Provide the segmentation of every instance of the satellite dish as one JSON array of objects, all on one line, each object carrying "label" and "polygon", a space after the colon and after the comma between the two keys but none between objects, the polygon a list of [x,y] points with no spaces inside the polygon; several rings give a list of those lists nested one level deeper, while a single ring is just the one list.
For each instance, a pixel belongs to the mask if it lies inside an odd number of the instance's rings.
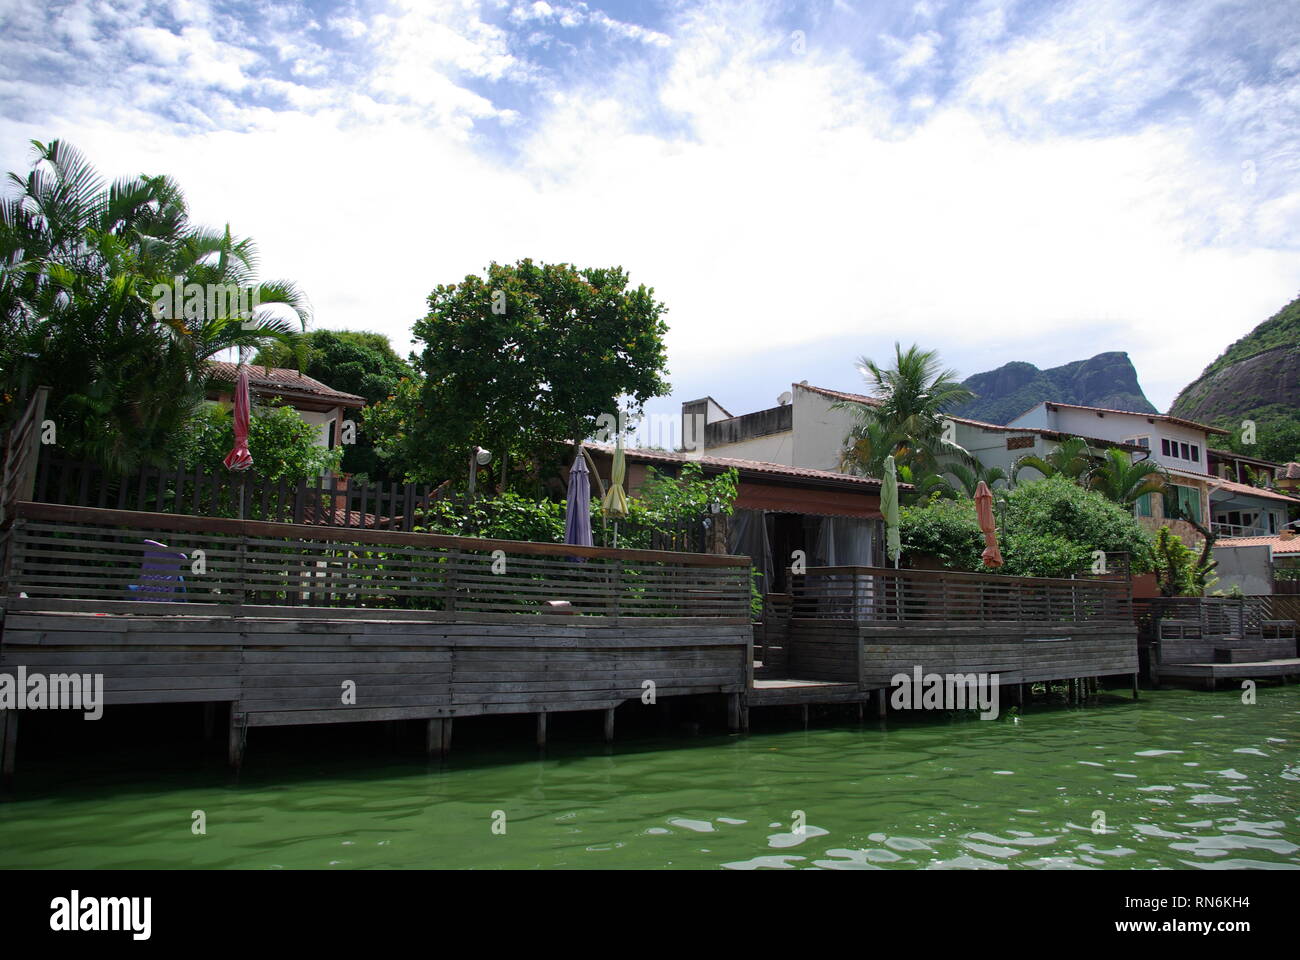
[{"label": "satellite dish", "polygon": [[789,405],[792,400],[792,395],[790,391],[784,391],[778,398],[778,405],[782,406]]}]

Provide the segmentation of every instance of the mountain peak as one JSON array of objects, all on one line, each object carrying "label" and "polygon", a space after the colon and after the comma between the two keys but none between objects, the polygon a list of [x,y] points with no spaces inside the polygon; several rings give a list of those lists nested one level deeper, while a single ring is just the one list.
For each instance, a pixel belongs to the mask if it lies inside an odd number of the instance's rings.
[{"label": "mountain peak", "polygon": [[1112,351],[1044,370],[1026,361],[1011,361],[994,370],[972,375],[963,382],[976,396],[974,400],[949,412],[956,415],[1003,424],[1045,400],[1145,413],[1157,413],[1156,409],[1145,396],[1137,380],[1137,373],[1125,351]]}]

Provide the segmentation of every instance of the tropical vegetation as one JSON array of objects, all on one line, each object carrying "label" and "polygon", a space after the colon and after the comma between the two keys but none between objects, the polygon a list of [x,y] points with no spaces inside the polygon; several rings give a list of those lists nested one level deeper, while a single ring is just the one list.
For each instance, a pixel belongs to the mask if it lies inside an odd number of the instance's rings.
[{"label": "tropical vegetation", "polygon": [[8,175],[12,195],[0,198],[0,426],[7,426],[20,412],[36,385],[51,386],[47,415],[56,427],[58,444],[69,453],[120,469],[164,459],[171,438],[194,416],[203,401],[208,360],[234,348],[256,348],[272,342],[291,343],[310,315],[305,298],[292,282],[258,280],[256,247],[251,240],[193,223],[180,185],[166,176],[142,175],[106,183],[81,153],[61,140],[34,143],[31,170]]}]

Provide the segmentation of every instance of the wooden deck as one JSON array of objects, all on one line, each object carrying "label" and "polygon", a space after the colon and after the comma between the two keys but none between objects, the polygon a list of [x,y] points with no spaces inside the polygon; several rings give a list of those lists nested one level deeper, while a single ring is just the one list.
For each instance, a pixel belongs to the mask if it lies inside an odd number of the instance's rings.
[{"label": "wooden deck", "polygon": [[1205,681],[1211,690],[1219,680],[1234,680],[1278,677],[1284,680],[1300,677],[1300,658],[1293,657],[1253,662],[1229,663],[1208,662],[1196,663],[1175,663],[1161,665],[1160,674],[1163,679],[1187,679]]},{"label": "wooden deck", "polygon": [[795,577],[790,619],[785,640],[789,671],[794,676],[857,684],[864,690],[885,688],[896,674],[910,674],[917,665],[927,672],[998,674],[1003,685],[1133,674],[1137,672],[1136,628],[1130,614],[1128,584],[1119,581],[1041,579],[864,567],[811,568],[805,575]]},{"label": "wooden deck", "polygon": [[[606,736],[612,736],[613,710],[623,702],[700,694],[727,695],[738,728],[752,668],[748,558],[580,547],[102,510],[22,502],[9,533],[0,671],[103,674],[106,704],[231,703],[231,760],[237,764],[248,727],[410,719],[428,720],[430,749],[446,750],[452,718],[505,713],[538,715],[539,740],[544,740],[546,713],[604,709]],[[157,549],[144,541],[160,541],[184,556],[171,572],[158,570]],[[3,766],[12,771],[14,750],[8,748]]]}]

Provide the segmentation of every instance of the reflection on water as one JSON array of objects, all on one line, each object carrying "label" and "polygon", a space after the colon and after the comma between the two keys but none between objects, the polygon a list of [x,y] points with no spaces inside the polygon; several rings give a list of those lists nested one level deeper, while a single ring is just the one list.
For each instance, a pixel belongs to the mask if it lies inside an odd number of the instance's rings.
[{"label": "reflection on water", "polygon": [[[1161,690],[1134,704],[1116,700],[1083,709],[1031,709],[1022,717],[989,722],[892,721],[888,728],[844,726],[728,737],[626,741],[609,750],[589,742],[566,743],[539,760],[530,750],[468,748],[440,769],[411,760],[379,763],[353,753],[323,766],[291,754],[250,753],[251,767],[237,784],[208,767],[166,776],[143,764],[23,790],[0,806],[0,867],[413,868],[429,867],[826,869],[975,868],[987,869],[1300,868],[1300,688],[1260,689],[1258,705],[1242,706],[1232,694]],[[192,814],[206,815],[207,835],[191,833]]]}]

